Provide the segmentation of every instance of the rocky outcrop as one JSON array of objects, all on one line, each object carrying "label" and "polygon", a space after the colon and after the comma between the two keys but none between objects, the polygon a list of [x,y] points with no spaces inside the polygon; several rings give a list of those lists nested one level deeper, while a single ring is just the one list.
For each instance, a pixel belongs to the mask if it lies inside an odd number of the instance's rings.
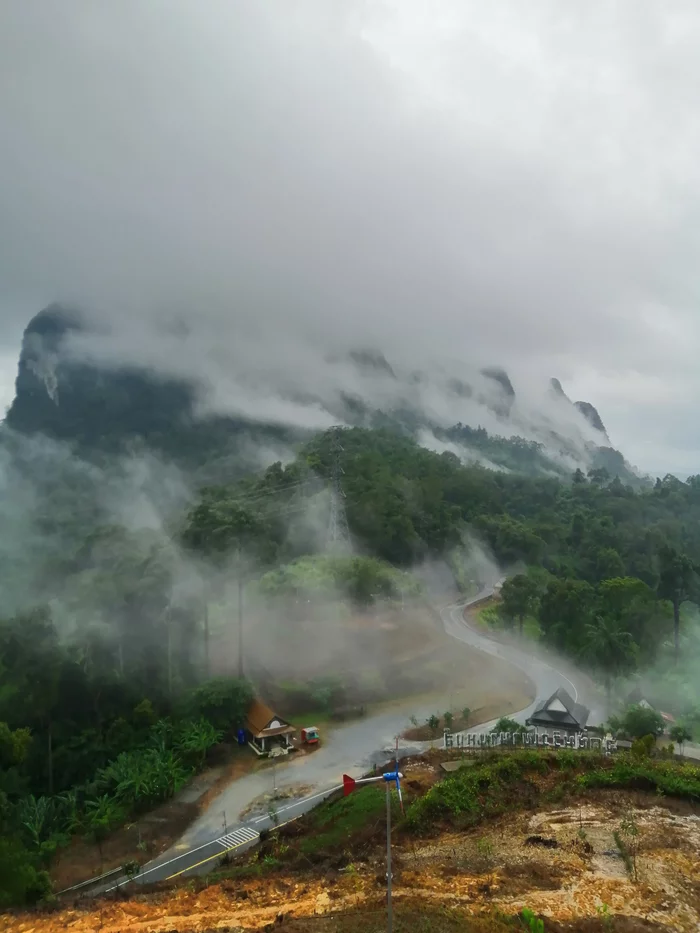
[{"label": "rocky outcrop", "polygon": [[480,374],[484,377],[489,391],[479,399],[500,417],[507,418],[515,400],[515,391],[509,377],[505,371],[498,367],[487,367],[480,370]]},{"label": "rocky outcrop", "polygon": [[[21,434],[40,433],[71,444],[85,456],[112,454],[144,447],[199,471],[212,464],[227,472],[242,456],[247,445],[250,455],[261,446],[295,445],[311,434],[311,429],[260,422],[241,415],[202,415],[198,409],[198,385],[120,362],[102,365],[69,354],[70,336],[89,327],[79,314],[55,304],[36,315],[25,330],[16,383],[16,396],[6,416],[6,426]],[[599,442],[583,434],[577,414],[555,428],[547,413],[517,411],[515,389],[505,369],[495,366],[474,370],[401,372],[376,348],[356,348],[334,359],[356,369],[353,388],[322,398],[299,391],[292,397],[295,404],[325,408],[338,423],[392,430],[415,437],[438,436],[465,446],[504,468],[529,472],[567,475],[572,463],[587,467],[597,446],[611,450],[602,420],[591,403],[577,402],[575,408],[597,432]],[[550,379],[550,397],[574,410],[558,379]],[[489,434],[480,427],[482,415],[495,412],[503,427]],[[446,426],[445,411],[458,429],[454,437]]]},{"label": "rocky outcrop", "polygon": [[602,434],[609,444],[607,431],[597,410],[591,403],[583,401],[576,401],[574,404],[578,411],[584,416],[591,426]]},{"label": "rocky outcrop", "polygon": [[268,425],[252,425],[243,419],[221,416],[196,418],[196,387],[183,380],[165,378],[150,370],[126,365],[97,366],[88,361],[74,358],[67,353],[67,339],[73,331],[86,330],[81,316],[56,304],[35,315],[25,330],[16,382],[16,395],[7,413],[4,425],[20,435],[40,434],[69,444],[85,457],[116,454],[142,447],[192,467],[229,459],[253,431],[260,442],[288,442],[286,429]]},{"label": "rocky outcrop", "polygon": [[382,352],[375,349],[356,349],[350,351],[348,355],[357,368],[365,375],[372,375],[381,374],[389,377],[395,379],[396,375],[393,369]]},{"label": "rocky outcrop", "polygon": [[564,391],[559,379],[553,377],[550,380],[550,395],[555,398],[563,400],[571,404],[570,400]]}]

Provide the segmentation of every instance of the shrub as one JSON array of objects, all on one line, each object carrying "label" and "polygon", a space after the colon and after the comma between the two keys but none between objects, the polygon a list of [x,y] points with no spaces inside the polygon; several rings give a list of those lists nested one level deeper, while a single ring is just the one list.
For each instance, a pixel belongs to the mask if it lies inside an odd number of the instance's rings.
[{"label": "shrub", "polygon": [[436,733],[439,728],[440,724],[440,720],[438,716],[433,714],[427,719],[426,723],[432,732]]},{"label": "shrub", "polygon": [[234,731],[244,720],[253,697],[252,687],[248,681],[231,678],[219,678],[208,681],[190,692],[185,701],[185,709],[190,718],[197,719],[203,718],[209,721],[215,729],[220,730],[225,734]]},{"label": "shrub", "polygon": [[633,738],[642,738],[647,735],[660,736],[664,731],[664,721],[661,715],[653,709],[639,705],[632,705],[627,709],[622,717],[611,722],[611,726],[616,726],[615,731],[621,731]]},{"label": "shrub", "polygon": [[0,838],[0,910],[15,906],[34,904],[50,895],[51,885],[47,872],[38,869],[34,859],[18,839]]},{"label": "shrub", "polygon": [[529,931],[529,933],[544,933],[544,923],[542,919],[536,917],[536,915],[528,908],[523,908],[520,916],[521,922],[525,929]]},{"label": "shrub", "polygon": [[531,731],[513,719],[508,717],[501,717],[496,723],[494,727],[491,731],[492,733],[513,733],[511,734],[526,733]]},{"label": "shrub", "polygon": [[650,758],[656,743],[656,738],[652,735],[647,735],[645,736],[634,740],[631,749],[631,753],[634,758]]}]

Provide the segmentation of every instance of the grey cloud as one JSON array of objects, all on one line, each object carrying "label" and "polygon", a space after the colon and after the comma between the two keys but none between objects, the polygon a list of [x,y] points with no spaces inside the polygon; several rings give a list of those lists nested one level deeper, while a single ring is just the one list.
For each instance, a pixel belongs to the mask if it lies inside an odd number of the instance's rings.
[{"label": "grey cloud", "polygon": [[[571,396],[595,402],[615,442],[634,460],[651,467],[649,444],[691,462],[700,438],[679,436],[667,411],[685,414],[699,384],[695,366],[700,332],[695,316],[699,127],[693,92],[700,69],[700,11],[690,2],[610,4],[597,0],[575,8],[543,0],[484,3],[450,0],[428,7],[418,0],[332,4],[319,0],[294,3],[212,0],[204,6],[180,0],[72,0],[57,17],[49,0],[7,0],[0,8],[0,121],[4,165],[0,186],[0,313],[10,355],[20,326],[37,308],[57,298],[75,302],[111,326],[112,337],[73,347],[98,358],[117,356],[201,380],[204,406],[241,405],[241,383],[262,412],[279,405],[260,391],[268,372],[284,387],[352,386],[353,375],[323,362],[331,351],[356,344],[381,346],[394,363],[421,369],[449,357],[457,371],[501,362],[513,376],[520,398],[535,398],[557,374]],[[656,383],[675,387],[664,407],[653,392]],[[162,334],[171,321],[182,321],[186,338]],[[310,409],[302,414],[322,427],[327,413]]]}]

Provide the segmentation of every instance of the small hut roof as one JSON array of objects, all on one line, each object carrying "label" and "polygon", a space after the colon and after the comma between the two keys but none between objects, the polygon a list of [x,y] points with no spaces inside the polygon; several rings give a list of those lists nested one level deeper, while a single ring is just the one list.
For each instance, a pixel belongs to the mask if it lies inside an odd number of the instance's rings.
[{"label": "small hut roof", "polygon": [[247,728],[255,737],[272,736],[291,733],[295,731],[294,727],[273,712],[273,710],[260,700],[256,698],[252,702],[247,714]]}]

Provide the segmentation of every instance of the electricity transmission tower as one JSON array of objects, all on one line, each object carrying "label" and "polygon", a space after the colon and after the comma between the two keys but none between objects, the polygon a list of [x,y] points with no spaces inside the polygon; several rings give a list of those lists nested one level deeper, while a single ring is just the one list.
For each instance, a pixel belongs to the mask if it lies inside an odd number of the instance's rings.
[{"label": "electricity transmission tower", "polygon": [[332,457],[330,499],[330,512],[327,542],[329,550],[337,552],[346,552],[350,550],[350,538],[345,508],[345,494],[342,489],[341,478],[344,472],[340,461],[343,448],[340,443],[338,427],[332,430],[332,442],[331,449]]}]

